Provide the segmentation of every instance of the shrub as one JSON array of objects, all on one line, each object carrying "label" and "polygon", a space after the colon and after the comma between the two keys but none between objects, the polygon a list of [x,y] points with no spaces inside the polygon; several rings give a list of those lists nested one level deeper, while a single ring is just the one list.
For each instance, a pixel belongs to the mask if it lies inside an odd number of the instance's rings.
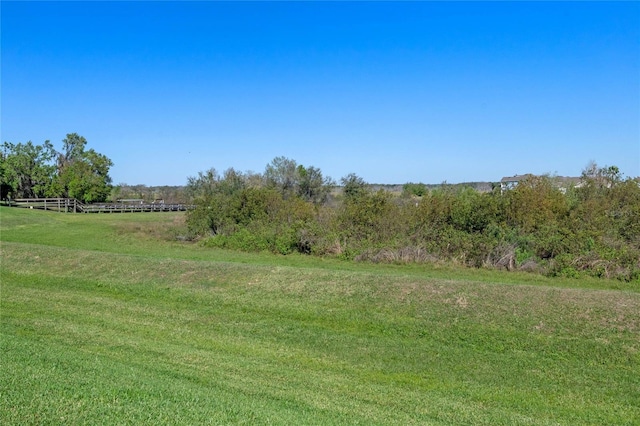
[{"label": "shrub", "polygon": [[[615,168],[589,170],[583,187],[569,189],[565,195],[546,177],[528,177],[512,190],[505,192],[480,193],[470,188],[457,189],[449,185],[427,193],[421,184],[406,184],[403,191],[422,198],[397,197],[384,190],[374,192],[354,173],[342,179],[344,196],[333,198],[330,205],[310,196],[310,187],[301,192],[289,191],[286,179],[278,186],[272,183],[270,187],[248,184],[236,173],[226,173],[224,180],[212,172],[207,178],[195,210],[187,214],[188,235],[213,236],[204,243],[212,246],[251,251],[268,251],[281,254],[298,253],[333,256],[350,260],[397,263],[447,261],[469,266],[523,270],[572,277],[586,275],[635,281],[640,275],[640,187],[637,180],[622,180]],[[313,168],[298,167],[294,170],[288,165],[279,176],[313,177],[319,183],[320,174]]]}]

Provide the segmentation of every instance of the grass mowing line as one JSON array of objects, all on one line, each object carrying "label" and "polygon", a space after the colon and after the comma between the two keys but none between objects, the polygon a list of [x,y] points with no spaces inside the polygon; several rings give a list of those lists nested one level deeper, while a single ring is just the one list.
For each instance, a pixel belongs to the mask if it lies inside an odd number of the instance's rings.
[{"label": "grass mowing line", "polygon": [[[393,325],[393,321],[388,317],[385,324],[385,317],[373,309],[369,310],[377,319],[371,323],[365,323],[363,327],[360,323],[360,329],[368,331],[364,336],[361,333],[360,340],[369,337],[376,341],[375,349],[371,351],[371,355],[377,360],[382,360],[382,363],[375,367],[376,364],[372,364],[370,359],[368,369],[369,374],[365,374],[368,380],[381,380],[385,378],[388,382],[391,376],[395,379],[390,381],[398,382],[395,378],[403,376],[402,371],[407,369],[407,361],[413,358],[420,359],[419,353],[409,353],[403,354],[398,348],[408,347],[412,343],[415,347],[417,342],[414,342],[410,333],[405,329]],[[258,311],[260,322],[264,322],[268,314],[272,313],[275,318],[266,328],[269,332],[266,336],[267,340],[274,335],[280,339],[280,342],[276,344],[281,346],[288,347],[296,342],[303,334],[317,335],[319,331],[311,327],[314,323],[312,320],[310,326],[301,328],[299,324],[305,322],[305,318],[301,317],[299,309],[289,309],[289,313],[284,314],[278,310],[292,303],[290,299],[287,303],[268,304],[262,307],[262,311]],[[293,298],[298,299],[300,295],[299,288],[292,292],[288,284],[281,279],[277,279],[275,283],[271,283],[271,287],[266,288],[266,293],[262,293],[260,300],[269,300],[265,296],[271,293],[277,293],[279,297],[288,296],[289,299]],[[255,309],[248,309],[241,299],[247,296],[246,291],[239,284],[238,288],[229,285],[228,289],[237,289],[240,293],[231,298],[236,301],[236,305],[232,304],[227,304],[227,306],[235,306],[237,313],[246,316],[257,313]],[[45,287],[52,284],[58,288],[64,288],[67,286],[76,291],[87,286],[85,298],[92,298],[95,290],[95,282],[83,283],[64,284],[68,281],[62,280],[63,281],[45,284]],[[194,302],[198,300],[198,297],[203,297],[205,306],[210,307],[211,300],[211,292],[205,291],[199,291],[188,301],[188,305],[196,309],[196,316],[199,304]],[[470,364],[471,370],[477,373],[484,370],[486,377],[482,378],[485,380],[493,374],[489,368],[494,362],[490,360],[484,364]],[[96,311],[96,303],[89,303],[81,297],[73,296],[72,301],[74,298],[78,301],[74,306],[89,306],[92,313]],[[389,356],[385,356],[383,351],[389,348],[383,348],[380,344],[385,339],[395,342],[389,345],[398,345]],[[107,317],[108,323],[113,321],[115,318],[108,319],[108,317],[111,312],[118,314],[117,310],[114,310],[111,302],[105,309],[99,310],[101,316]],[[404,377],[412,379],[400,381],[401,385],[405,386],[412,381],[422,382],[419,376],[411,376],[411,373],[404,372]],[[459,342],[469,343],[469,336],[476,334],[468,331],[461,334],[462,339],[456,344],[454,341],[454,346],[459,346]],[[24,300],[30,300],[47,299],[49,304],[54,300],[50,294],[47,298],[31,295],[27,295]],[[127,319],[130,315],[139,314],[147,309],[136,309],[136,310],[124,312],[122,317]],[[400,373],[392,373],[394,363],[394,359],[396,365],[400,359],[404,362],[400,366]],[[54,305],[52,310],[58,310],[66,305],[68,312],[71,305],[66,302]],[[483,343],[495,353],[496,342],[486,342],[484,338]],[[171,344],[167,342],[163,344],[165,348],[164,353],[171,358],[172,351],[166,348],[170,348]],[[163,353],[162,348],[152,347],[150,354],[155,355]],[[470,348],[476,352],[480,349],[478,346],[478,342],[471,342]],[[448,354],[446,358],[460,358],[460,353],[453,352]],[[255,340],[256,331],[260,331],[255,327],[249,329],[251,337]],[[446,352],[444,337],[437,346],[441,352],[444,346]],[[349,349],[344,342],[338,342],[340,343],[335,349]],[[193,349],[193,342],[198,340],[189,340],[189,342],[184,342],[184,345]],[[86,320],[77,320],[76,323],[81,323],[86,328],[89,322]],[[77,340],[77,336],[72,336],[70,340],[65,344],[71,344]],[[131,303],[132,299],[122,299],[120,298],[116,300],[125,303]],[[307,313],[307,321],[313,318],[316,314],[312,312],[311,314]],[[156,321],[143,320],[143,324],[147,325]],[[355,364],[361,365],[363,362],[363,358],[359,358]],[[126,288],[132,284],[125,282],[120,286]],[[253,284],[250,288],[254,289],[258,289],[262,286]],[[170,335],[172,343],[176,335],[181,333],[174,333]],[[324,336],[324,344],[330,343],[331,340]],[[190,323],[187,328],[193,330],[195,329],[194,324]],[[384,323],[383,327],[374,327],[375,323]],[[259,359],[255,353],[250,353],[250,357]],[[294,355],[292,359],[298,359],[297,363],[300,364],[299,356]],[[453,366],[451,365],[444,365],[443,371]],[[184,267],[188,266],[188,262],[179,262]],[[159,330],[164,330],[168,327],[165,323]],[[350,333],[353,333],[353,327],[346,327]],[[287,370],[292,370],[292,365],[288,364],[286,366]],[[356,324],[364,321],[356,316],[357,319]],[[132,300],[141,300],[144,295],[140,295],[137,299],[135,298]],[[334,326],[329,328],[330,331],[337,331]],[[155,283],[147,283],[152,289]],[[542,289],[534,287],[530,289],[539,291]],[[151,292],[146,296],[152,296],[157,293]],[[136,336],[137,341],[143,341],[145,340]],[[156,320],[160,319],[163,315],[157,315]],[[170,317],[171,321],[176,321],[175,317]],[[467,312],[468,306],[461,312]],[[496,361],[500,361],[500,356],[497,356]],[[357,376],[352,371],[351,377]],[[289,383],[294,380],[289,376]],[[259,374],[264,375],[264,371],[261,370]],[[27,278],[32,278],[34,275],[28,275]],[[28,279],[29,285],[34,284]],[[378,373],[370,374],[373,371],[378,371]],[[486,288],[495,288],[495,286],[489,286]],[[244,318],[244,322],[247,323],[247,318]],[[230,320],[229,325],[235,322]],[[398,336],[404,337],[404,339],[399,339]],[[277,291],[285,289],[290,291]],[[258,339],[263,344],[264,340]],[[372,308],[377,307],[373,303]],[[135,328],[141,328],[133,324]],[[119,334],[123,330],[117,330]],[[100,347],[100,343],[94,346]],[[175,273],[182,273],[180,270]],[[322,296],[322,293],[315,296]],[[550,291],[560,291],[551,289]],[[373,332],[378,328],[378,332]],[[139,352],[137,356],[142,356]],[[280,369],[276,367],[276,372]],[[349,313],[354,314],[351,310]],[[360,354],[359,351],[354,353]],[[443,303],[442,299],[439,303]],[[381,308],[380,304],[377,308]],[[400,316],[401,312],[397,312]],[[348,318],[348,315],[343,318]],[[287,323],[287,318],[290,321]],[[364,347],[368,346],[365,343]],[[533,345],[538,347],[538,344]],[[73,258],[76,256],[69,256]],[[175,307],[173,304],[171,308]],[[178,312],[185,312],[183,310]],[[293,336],[291,340],[288,339]],[[99,254],[95,254],[97,257]],[[334,310],[334,314],[337,312]],[[264,334],[264,330],[261,332]],[[392,330],[389,332],[386,330]]]},{"label": "grass mowing line", "polygon": [[[17,392],[6,396],[17,401],[6,405],[12,407],[0,415],[13,423],[50,422],[57,423],[74,422],[136,424],[265,424],[273,422],[281,424],[296,424],[300,422],[311,424],[338,424],[339,417],[329,415],[313,417],[319,413],[307,408],[302,404],[295,404],[275,398],[256,398],[254,394],[241,392],[213,382],[201,383],[146,365],[132,365],[127,362],[114,361],[108,357],[71,351],[65,346],[35,343],[18,347],[11,359],[19,365],[29,363],[31,367],[15,383]],[[35,398],[19,398],[24,393],[31,393]]]}]

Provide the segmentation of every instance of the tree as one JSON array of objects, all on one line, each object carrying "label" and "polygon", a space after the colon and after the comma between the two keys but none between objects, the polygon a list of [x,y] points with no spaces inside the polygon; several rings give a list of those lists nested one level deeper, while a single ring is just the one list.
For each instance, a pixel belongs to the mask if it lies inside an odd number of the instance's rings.
[{"label": "tree", "polygon": [[281,192],[285,198],[295,194],[299,183],[299,175],[298,166],[295,160],[289,159],[283,156],[280,156],[273,159],[271,163],[266,166],[264,176],[268,187],[274,188]]},{"label": "tree", "polygon": [[220,181],[220,177],[215,168],[211,168],[203,172],[201,170],[195,178],[191,176],[187,178],[186,193],[192,200],[205,199],[209,198],[216,192],[216,188]]},{"label": "tree", "polygon": [[298,165],[295,161],[282,156],[274,158],[270,164],[266,166],[264,177],[268,187],[276,189],[282,194],[285,199],[295,196],[302,198],[303,200],[318,204],[325,202],[334,183],[330,177],[324,177],[320,169],[312,166],[306,167],[302,165]]},{"label": "tree", "polygon": [[351,173],[341,179],[344,194],[347,199],[354,199],[358,197],[367,193],[366,182],[362,178],[358,176],[354,173]]},{"label": "tree", "polygon": [[48,140],[41,145],[35,145],[31,141],[15,144],[7,142],[3,143],[3,151],[0,166],[0,173],[2,192],[2,198],[10,197],[15,198],[34,198],[52,195],[52,181],[55,174],[56,168],[53,162],[56,154],[52,144]]},{"label": "tree", "polygon": [[187,192],[197,207],[187,214],[187,223],[190,230],[194,235],[217,235],[232,231],[238,221],[237,207],[242,201],[242,197],[247,187],[246,176],[232,168],[226,170],[222,178],[213,167],[204,172],[199,172],[197,177],[188,177]]},{"label": "tree", "polygon": [[315,204],[320,204],[326,201],[332,186],[335,184],[330,177],[324,177],[320,169],[312,166],[306,168],[300,164],[297,169],[299,178],[298,191],[298,195],[302,198]]},{"label": "tree", "polygon": [[227,195],[231,195],[237,193],[247,187],[246,176],[241,172],[237,171],[233,168],[228,168],[224,173],[222,178],[219,183],[219,191]]},{"label": "tree", "polygon": [[583,186],[594,190],[601,190],[605,188],[610,188],[623,181],[622,174],[617,166],[612,166],[598,167],[597,163],[591,161],[582,172],[581,179],[583,183]]},{"label": "tree", "polygon": [[87,144],[87,140],[83,137],[75,133],[67,134],[67,138],[63,139],[63,151],[59,155],[59,164],[61,167],[64,166],[69,165],[75,161],[82,159]]},{"label": "tree", "polygon": [[193,200],[204,199],[208,199],[217,194],[227,195],[232,195],[242,190],[247,187],[246,179],[244,174],[232,168],[227,169],[221,178],[215,168],[211,168],[204,172],[199,172],[197,177],[189,177],[187,184],[187,193]]},{"label": "tree", "polygon": [[110,159],[92,149],[85,150],[87,142],[85,138],[75,133],[70,133],[63,141],[63,151],[58,154],[58,174],[54,184],[54,190],[64,197],[75,198],[87,203],[105,201],[111,192],[111,179],[108,173],[110,168],[113,164]]}]

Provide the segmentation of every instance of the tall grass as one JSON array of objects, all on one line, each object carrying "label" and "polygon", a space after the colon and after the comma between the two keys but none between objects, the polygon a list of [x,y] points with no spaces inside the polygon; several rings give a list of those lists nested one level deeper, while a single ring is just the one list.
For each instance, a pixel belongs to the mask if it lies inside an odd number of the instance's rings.
[{"label": "tall grass", "polygon": [[0,305],[0,423],[5,424],[602,424],[636,424],[640,416],[640,293],[613,289],[621,282],[564,280],[453,268],[364,265],[313,258],[225,252],[172,241],[164,237],[180,227],[181,215],[166,214],[79,215],[0,209],[1,272]]}]

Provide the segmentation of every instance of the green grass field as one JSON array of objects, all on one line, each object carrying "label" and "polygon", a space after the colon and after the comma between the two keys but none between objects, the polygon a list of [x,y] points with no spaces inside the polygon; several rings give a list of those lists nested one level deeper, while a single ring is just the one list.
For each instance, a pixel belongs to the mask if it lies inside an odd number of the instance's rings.
[{"label": "green grass field", "polygon": [[308,257],[226,252],[171,240],[184,216],[172,213],[80,215],[0,208],[1,273],[0,302],[0,424],[237,424],[328,425],[335,424],[640,425],[640,289],[638,283],[548,278],[532,275],[456,268],[442,265],[405,266],[360,264]]}]

